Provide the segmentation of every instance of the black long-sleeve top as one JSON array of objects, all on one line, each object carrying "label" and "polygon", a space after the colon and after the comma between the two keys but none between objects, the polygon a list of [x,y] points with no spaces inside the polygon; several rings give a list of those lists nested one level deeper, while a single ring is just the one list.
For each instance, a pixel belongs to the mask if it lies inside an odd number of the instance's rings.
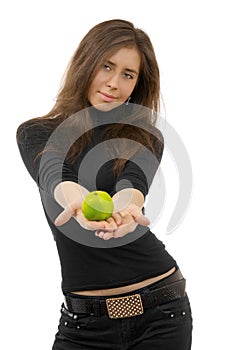
[{"label": "black long-sleeve top", "polygon": [[[95,236],[93,231],[83,229],[73,217],[69,222],[60,227],[54,226],[54,220],[62,210],[61,206],[54,199],[53,192],[57,184],[63,181],[73,181],[85,187],[90,191],[101,190],[108,192],[111,196],[123,188],[132,187],[141,191],[145,197],[147,195],[162,156],[163,146],[157,158],[145,148],[140,149],[132,158],[128,159],[120,175],[116,178],[113,173],[113,160],[107,150],[108,146],[102,137],[102,133],[111,119],[112,113],[101,112],[94,109],[92,115],[97,123],[94,129],[92,142],[73,163],[68,162],[64,154],[50,146],[63,141],[65,137],[63,131],[52,132],[43,126],[41,120],[24,122],[17,130],[17,140],[21,156],[28,171],[38,186],[45,214],[56,243],[60,259],[62,276],[62,289],[63,293],[84,290],[113,288],[139,282],[145,279],[164,273],[177,264],[167,251],[163,243],[151,232],[149,228],[138,225],[135,231],[126,235],[125,237],[104,241]],[[162,136],[156,128],[154,135]],[[47,151],[41,153],[46,147]],[[64,145],[68,149],[69,145]]]}]

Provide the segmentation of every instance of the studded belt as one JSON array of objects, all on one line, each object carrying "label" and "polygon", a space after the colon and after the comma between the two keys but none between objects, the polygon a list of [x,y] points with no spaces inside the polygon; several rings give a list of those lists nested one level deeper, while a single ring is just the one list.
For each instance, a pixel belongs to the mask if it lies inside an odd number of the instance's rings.
[{"label": "studded belt", "polygon": [[82,298],[65,296],[66,304],[69,312],[74,314],[85,313],[96,315],[101,315],[108,314],[109,317],[113,319],[118,318],[126,318],[140,315],[144,313],[145,309],[154,307],[180,298],[185,296],[185,288],[186,280],[184,278],[155,289],[151,290],[145,288],[142,293],[138,293],[116,297],[104,297],[94,297],[88,299]]}]

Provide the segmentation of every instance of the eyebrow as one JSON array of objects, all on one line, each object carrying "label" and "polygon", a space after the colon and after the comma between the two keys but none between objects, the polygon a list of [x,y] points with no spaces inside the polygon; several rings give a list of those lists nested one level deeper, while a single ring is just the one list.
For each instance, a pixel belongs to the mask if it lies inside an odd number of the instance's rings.
[{"label": "eyebrow", "polygon": [[[138,72],[133,69],[129,68],[125,68],[126,71],[133,73],[137,75],[138,75]],[[109,64],[114,66],[115,68],[116,64],[111,61],[108,60],[107,63],[109,63]]]}]

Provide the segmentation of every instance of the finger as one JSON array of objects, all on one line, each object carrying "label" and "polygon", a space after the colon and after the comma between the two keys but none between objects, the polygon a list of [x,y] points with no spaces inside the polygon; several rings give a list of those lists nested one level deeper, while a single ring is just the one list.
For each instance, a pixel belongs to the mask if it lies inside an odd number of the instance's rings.
[{"label": "finger", "polygon": [[105,229],[107,225],[106,226],[106,221],[88,221],[88,223],[90,226],[91,227],[94,229]]},{"label": "finger", "polygon": [[81,210],[78,210],[75,216],[80,223],[81,223],[89,229],[91,230],[92,228],[93,230],[100,229],[104,229],[106,225],[106,222],[104,221],[90,221],[86,219],[83,215]]},{"label": "finger", "polygon": [[130,212],[135,221],[139,224],[144,226],[148,226],[150,224],[150,220],[144,215],[140,212],[142,211],[135,210],[131,210]]},{"label": "finger", "polygon": [[135,221],[141,225],[146,226],[148,226],[150,224],[150,220],[144,215],[142,213],[140,208],[136,206],[132,205],[129,209],[128,207],[128,212],[132,215]]},{"label": "finger", "polygon": [[113,217],[115,221],[118,226],[122,223],[122,219],[120,214],[116,212],[117,213],[113,213],[112,216]]},{"label": "finger", "polygon": [[123,225],[118,228],[114,233],[114,238],[117,238],[122,237],[129,233],[134,232],[137,226],[137,224],[135,221],[134,223],[128,224]]},{"label": "finger", "polygon": [[117,226],[114,220],[112,219],[113,220],[109,222],[105,220],[97,222],[98,221],[92,222],[94,223],[98,224],[97,225],[96,229],[102,229],[100,230],[104,232],[108,231],[107,232],[109,231],[110,232],[114,231],[117,227]]},{"label": "finger", "polygon": [[103,238],[104,240],[108,240],[112,238],[114,238],[114,232],[108,232],[104,234]]},{"label": "finger", "polygon": [[104,240],[108,240],[114,237],[114,232],[108,232],[100,231],[96,231],[95,235],[100,238]]},{"label": "finger", "polygon": [[110,228],[117,228],[117,224],[113,217],[109,217],[111,218],[107,219],[107,223],[109,224],[109,226],[107,225],[106,224],[106,228],[108,228],[110,226]]},{"label": "finger", "polygon": [[72,217],[74,213],[71,209],[67,207],[67,208],[64,209],[58,216],[55,220],[54,224],[57,226],[60,226],[64,224],[69,221],[71,217]]},{"label": "finger", "polygon": [[141,213],[136,213],[135,216],[132,212],[132,215],[135,221],[139,224],[143,226],[148,226],[150,224],[150,220],[144,215]]},{"label": "finger", "polygon": [[106,232],[100,231],[99,232],[98,236],[99,238],[103,238],[103,237],[105,233]]}]

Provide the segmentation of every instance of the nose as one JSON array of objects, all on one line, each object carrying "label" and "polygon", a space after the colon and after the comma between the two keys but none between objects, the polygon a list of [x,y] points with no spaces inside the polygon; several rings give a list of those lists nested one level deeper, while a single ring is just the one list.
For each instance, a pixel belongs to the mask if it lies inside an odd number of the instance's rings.
[{"label": "nose", "polygon": [[119,78],[118,74],[112,74],[114,75],[110,75],[112,76],[107,79],[109,80],[106,80],[106,86],[111,88],[113,89],[117,89],[118,87],[119,82]]}]

